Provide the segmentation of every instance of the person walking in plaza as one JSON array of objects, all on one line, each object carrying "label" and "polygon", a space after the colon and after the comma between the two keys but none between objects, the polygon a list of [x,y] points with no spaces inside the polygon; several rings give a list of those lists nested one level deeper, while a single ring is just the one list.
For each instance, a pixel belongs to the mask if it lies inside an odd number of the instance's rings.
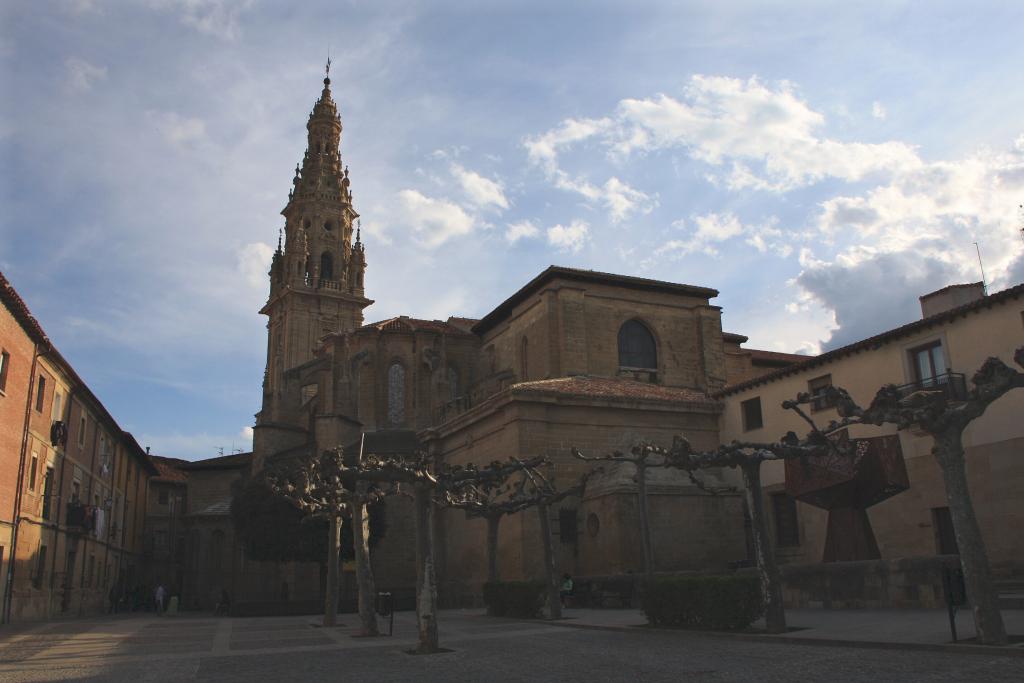
[{"label": "person walking in plaza", "polygon": [[155,604],[157,615],[163,614],[164,604],[166,596],[166,590],[163,584],[159,583],[155,592]]},{"label": "person walking in plaza", "polygon": [[568,606],[569,599],[573,596],[574,584],[572,577],[569,573],[563,574],[560,592],[560,598],[563,608]]}]

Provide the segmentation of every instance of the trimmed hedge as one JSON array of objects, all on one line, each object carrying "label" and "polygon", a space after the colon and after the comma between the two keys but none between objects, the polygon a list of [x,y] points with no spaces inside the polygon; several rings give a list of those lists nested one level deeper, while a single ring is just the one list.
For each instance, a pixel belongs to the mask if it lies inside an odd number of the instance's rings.
[{"label": "trimmed hedge", "polygon": [[536,618],[540,615],[546,596],[546,585],[542,582],[534,582],[519,581],[515,582],[489,582],[484,584],[483,589],[484,601],[488,609],[488,614],[492,616],[504,616],[522,618]]},{"label": "trimmed hedge", "polygon": [[764,608],[759,579],[754,576],[727,575],[723,576],[691,576],[656,579],[646,587],[643,600],[643,609],[651,625],[712,630],[739,630],[745,628],[762,615]]}]

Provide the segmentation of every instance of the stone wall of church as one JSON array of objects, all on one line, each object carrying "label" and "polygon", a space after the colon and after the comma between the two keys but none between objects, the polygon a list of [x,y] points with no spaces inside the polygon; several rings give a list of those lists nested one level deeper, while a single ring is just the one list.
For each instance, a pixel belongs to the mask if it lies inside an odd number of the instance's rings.
[{"label": "stone wall of church", "polygon": [[[575,399],[560,400],[523,397],[465,415],[441,436],[440,447],[446,461],[456,464],[484,463],[513,456],[547,455],[554,462],[549,474],[559,488],[572,485],[591,465],[572,458],[569,450],[573,445],[592,455],[627,449],[640,438],[670,444],[673,436],[683,432],[698,449],[718,446],[716,405],[689,411],[678,406]],[[740,496],[712,497],[694,488],[682,474],[674,474],[675,479],[652,486],[650,509],[657,570],[725,568],[730,562],[745,559],[746,549]],[[568,499],[550,512],[559,570],[582,576],[641,571],[635,487],[631,471],[625,479],[602,482],[597,479],[582,501]],[[445,591],[457,601],[478,593],[486,574],[486,524],[481,520],[467,520],[461,511],[444,512]],[[502,521],[499,548],[499,564],[503,578],[511,580],[543,576],[538,511],[527,510]],[[709,472],[710,484],[737,483],[735,473],[727,471]],[[587,520],[592,513],[597,518],[598,532],[590,533]],[[574,538],[561,538],[562,529],[575,529]]]}]

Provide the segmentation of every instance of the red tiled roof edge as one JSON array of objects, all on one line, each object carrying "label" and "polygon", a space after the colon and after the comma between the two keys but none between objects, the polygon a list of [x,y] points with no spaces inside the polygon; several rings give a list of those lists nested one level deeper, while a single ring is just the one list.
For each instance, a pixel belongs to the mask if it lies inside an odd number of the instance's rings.
[{"label": "red tiled roof edge", "polygon": [[22,327],[36,343],[52,348],[52,344],[47,335],[29,309],[27,305],[4,274],[0,270],[0,298],[7,306],[15,318]]},{"label": "red tiled roof edge", "polygon": [[781,362],[794,363],[802,362],[814,357],[807,355],[778,352],[756,349],[750,349],[752,360],[760,360],[775,363]]},{"label": "red tiled roof edge", "polygon": [[1001,304],[1024,295],[1024,282],[996,293],[923,319],[915,321],[808,359],[804,361],[728,387],[712,395],[716,398],[720,398],[803,371],[874,346],[878,346],[909,335],[918,331],[994,305]]},{"label": "red tiled roof edge", "polygon": [[521,394],[571,395],[589,398],[616,398],[667,402],[704,403],[718,403],[714,399],[696,390],[679,387],[669,387],[619,378],[610,378],[586,376],[576,376],[517,383],[509,387],[510,392]]}]

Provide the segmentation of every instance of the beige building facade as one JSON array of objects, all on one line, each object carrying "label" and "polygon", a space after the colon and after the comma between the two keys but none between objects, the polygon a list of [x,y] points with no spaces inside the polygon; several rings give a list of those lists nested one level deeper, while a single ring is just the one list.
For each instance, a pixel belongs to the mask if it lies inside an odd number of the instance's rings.
[{"label": "beige building facade", "polygon": [[[830,384],[845,388],[858,403],[867,406],[881,385],[901,385],[906,393],[922,389],[947,391],[954,399],[968,389],[971,376],[992,355],[1011,365],[1014,350],[1024,344],[1024,284],[986,296],[980,284],[953,286],[922,298],[922,319],[752,380],[736,384],[717,394],[725,407],[722,417],[722,440],[775,440],[788,431],[804,434],[807,426],[796,414],[781,407],[783,401]],[[1024,544],[1019,533],[1024,521],[1024,392],[1014,390],[997,401],[965,431],[968,477],[973,501],[995,573],[1004,575],[1024,575]],[[890,436],[898,439],[909,487],[866,510],[881,559],[957,553],[940,470],[931,453],[931,438],[919,432],[888,427],[850,429],[851,438]],[[815,564],[823,559],[829,513],[789,497],[786,492],[786,469],[781,463],[766,463],[762,477],[779,561],[794,564]],[[823,426],[837,417],[835,409],[822,400],[813,405],[811,416]]]}]

